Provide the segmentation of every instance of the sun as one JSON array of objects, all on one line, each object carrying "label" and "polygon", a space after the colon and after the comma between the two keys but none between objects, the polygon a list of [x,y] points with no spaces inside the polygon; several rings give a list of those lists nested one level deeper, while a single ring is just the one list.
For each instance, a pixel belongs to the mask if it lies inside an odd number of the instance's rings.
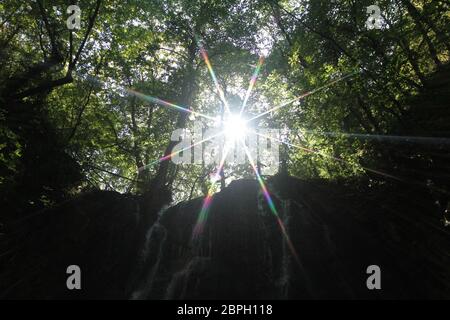
[{"label": "sun", "polygon": [[[264,56],[261,56],[250,81],[245,97],[238,113],[232,113],[225,96],[224,92],[218,83],[217,78],[210,62],[206,51],[200,42],[198,42],[203,59],[204,59],[215,86],[216,92],[223,104],[225,113],[212,117],[174,104],[155,97],[145,95],[130,89],[125,90],[128,92],[147,101],[185,112],[191,115],[193,120],[197,115],[214,122],[215,126],[220,126],[220,130],[219,134],[214,135],[190,145],[186,148],[170,153],[152,163],[160,163],[163,161],[171,159],[174,155],[192,148],[196,145],[210,140],[217,136],[221,135],[225,135],[225,143],[220,161],[215,171],[211,176],[211,183],[206,196],[203,201],[202,207],[193,231],[192,236],[193,240],[197,239],[202,234],[208,215],[209,209],[213,200],[214,189],[218,180],[225,181],[224,166],[227,159],[227,155],[236,147],[236,142],[241,142],[242,148],[247,156],[248,160],[270,209],[276,218],[289,248],[297,263],[301,265],[298,255],[292,243],[266,185],[261,175],[258,166],[258,162],[255,162],[244,141],[248,132],[267,138],[268,137],[257,133],[253,130],[253,126],[248,127],[247,124],[253,122],[257,119],[292,104],[348,78],[360,72],[358,71],[353,72],[330,82],[316,89],[306,92],[283,103],[248,119],[241,117],[244,111],[253,89],[264,60]],[[321,155],[319,152],[279,140],[281,143]],[[335,158],[337,160],[342,161],[341,159]]]},{"label": "sun", "polygon": [[227,119],[224,120],[224,134],[227,140],[231,142],[235,142],[234,141],[243,139],[247,133],[248,129],[247,127],[247,123],[244,118],[239,115],[235,114],[230,114]]}]

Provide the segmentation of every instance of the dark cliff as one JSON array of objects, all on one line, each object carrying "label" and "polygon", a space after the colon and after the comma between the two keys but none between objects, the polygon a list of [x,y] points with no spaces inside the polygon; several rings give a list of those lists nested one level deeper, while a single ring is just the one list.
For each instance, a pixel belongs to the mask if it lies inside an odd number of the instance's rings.
[{"label": "dark cliff", "polygon": [[[142,213],[142,199],[106,192],[91,193],[5,227],[6,241],[1,245],[13,248],[2,255],[2,285],[2,298],[47,298],[192,299],[245,298],[253,299],[344,298],[450,298],[450,276],[449,263],[450,233],[444,226],[432,195],[419,188],[396,184],[368,187],[355,181],[333,183],[321,181],[304,181],[289,177],[276,177],[269,180],[269,187],[281,222],[298,256],[298,261],[288,244],[276,216],[268,207],[255,180],[239,180],[213,196],[202,234],[192,237],[202,205],[202,199],[197,199],[160,211],[157,219],[155,204],[152,219]],[[82,290],[69,291],[66,287],[66,267],[72,264],[79,265],[82,271]],[[368,265],[378,265],[381,269],[382,290],[367,290]]]}]

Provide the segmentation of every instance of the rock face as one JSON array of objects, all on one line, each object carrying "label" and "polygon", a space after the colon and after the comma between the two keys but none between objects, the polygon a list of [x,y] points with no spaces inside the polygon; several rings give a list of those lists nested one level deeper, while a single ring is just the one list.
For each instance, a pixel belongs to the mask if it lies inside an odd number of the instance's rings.
[{"label": "rock face", "polygon": [[[48,210],[41,211],[25,219],[6,226],[6,238],[1,243],[3,252],[6,248],[6,255],[2,256],[0,266],[1,270],[0,293],[1,298],[77,299],[82,298],[127,298],[127,278],[132,268],[132,263],[138,251],[139,243],[138,231],[140,218],[137,203],[134,198],[120,195],[114,192],[93,192]],[[66,286],[66,270],[69,265],[77,265],[81,268],[82,290],[68,290]]]},{"label": "rock face", "polygon": [[[156,261],[152,263],[145,263],[144,273],[148,274],[142,288],[136,292],[134,298],[205,299],[263,297],[270,298],[275,296],[276,285],[268,280],[280,271],[270,270],[272,257],[266,255],[273,253],[267,250],[265,231],[271,232],[266,220],[272,217],[261,216],[261,210],[258,206],[258,188],[256,182],[243,180],[230,186],[214,196],[207,214],[206,222],[202,233],[195,239],[191,238],[202,206],[201,199],[178,205],[164,212],[157,223],[149,232],[149,241],[145,250],[149,253],[145,260]],[[282,247],[279,239],[274,239],[280,256]]]},{"label": "rock face", "polygon": [[[432,216],[432,199],[420,199],[421,206],[413,205],[391,195],[383,199],[350,196],[343,190],[335,190],[333,186],[317,182],[305,182],[286,177],[282,179],[273,179],[271,187],[278,214],[295,248],[295,255],[290,249],[275,215],[267,206],[255,181],[238,181],[214,196],[202,235],[198,240],[192,239],[192,232],[202,205],[200,200],[180,204],[165,211],[149,232],[142,263],[143,281],[132,297],[139,299],[246,299],[387,298],[412,298],[449,297],[449,258],[450,240],[449,233],[439,223],[439,218]],[[366,272],[369,265],[377,265],[381,268],[382,280],[382,290],[368,290],[366,282],[369,276]]]},{"label": "rock face", "polygon": [[[434,199],[423,190],[397,185],[367,188],[349,184],[318,181],[303,181],[290,177],[274,177],[268,184],[278,215],[269,209],[256,181],[250,180],[235,181],[222,191],[214,195],[207,214],[203,216],[203,231],[192,237],[203,203],[203,199],[195,199],[161,211],[157,220],[144,217],[140,211],[142,199],[106,192],[93,193],[33,216],[17,225],[6,228],[11,250],[2,256],[0,293],[3,298],[38,298],[187,299],[252,299],[385,298],[450,298],[450,236],[433,206]],[[66,267],[72,264],[80,265],[82,272],[82,291],[71,291],[66,289]],[[366,269],[371,265],[378,265],[381,270],[381,290],[368,290]],[[154,215],[161,206],[154,204]],[[288,245],[287,236],[291,241],[293,249]]]}]

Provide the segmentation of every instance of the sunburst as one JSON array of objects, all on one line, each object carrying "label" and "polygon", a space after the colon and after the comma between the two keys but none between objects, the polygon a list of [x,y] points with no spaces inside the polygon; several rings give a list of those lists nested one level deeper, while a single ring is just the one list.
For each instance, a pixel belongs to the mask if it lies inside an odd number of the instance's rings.
[{"label": "sunburst", "polygon": [[[201,55],[206,65],[213,82],[216,90],[224,106],[225,113],[221,122],[222,129],[219,133],[197,142],[183,149],[165,156],[139,169],[142,170],[150,166],[163,161],[170,160],[174,155],[191,148],[197,145],[208,141],[220,135],[224,135],[226,140],[233,143],[237,142],[243,148],[253,170],[263,195],[267,202],[269,209],[275,217],[281,232],[295,260],[300,263],[297,252],[292,243],[267,186],[257,167],[249,150],[244,141],[246,134],[255,132],[249,129],[249,123],[264,116],[287,106],[331,86],[356,74],[356,72],[346,75],[314,90],[304,93],[299,96],[267,110],[249,119],[245,119],[243,115],[249,99],[255,86],[258,77],[264,61],[264,56],[260,57],[251,78],[242,104],[238,113],[232,113],[223,91],[219,83],[206,50],[203,46],[200,41],[197,41]],[[192,233],[192,240],[197,241],[202,234],[208,217],[209,210],[214,198],[213,186],[208,191],[203,201],[202,206]],[[165,101],[157,98],[142,94],[132,90],[126,90],[130,93],[144,100],[164,106],[210,120],[215,120],[219,117],[209,116]],[[212,177],[214,181],[219,180],[229,151],[226,144],[222,153],[221,159]],[[268,137],[270,140],[274,137]],[[279,140],[283,143],[287,142]]]}]

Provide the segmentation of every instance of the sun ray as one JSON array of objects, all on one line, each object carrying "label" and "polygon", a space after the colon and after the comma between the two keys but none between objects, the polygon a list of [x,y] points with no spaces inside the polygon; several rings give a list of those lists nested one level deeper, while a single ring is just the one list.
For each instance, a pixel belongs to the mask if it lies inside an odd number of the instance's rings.
[{"label": "sun ray", "polygon": [[175,155],[182,152],[190,149],[198,145],[208,141],[214,138],[223,134],[224,134],[224,131],[219,132],[219,133],[212,135],[207,138],[201,140],[187,147],[171,153],[148,164],[139,168],[138,169],[138,173],[139,172],[148,168],[154,165],[158,164],[162,162],[170,159]]},{"label": "sun ray", "polygon": [[218,94],[223,104],[224,104],[225,110],[227,113],[231,113],[228,103],[226,100],[225,95],[218,81],[218,80],[211,63],[207,52],[200,40],[196,37],[197,44],[200,50],[201,55],[206,65],[212,79],[216,88]]},{"label": "sun ray", "polygon": [[239,115],[242,115],[243,111],[244,111],[251,93],[254,87],[259,74],[261,69],[264,62],[264,56],[260,56],[257,66],[256,66],[253,74],[249,83],[245,98],[241,107],[241,109]]},{"label": "sun ray", "polygon": [[313,90],[309,91],[282,104],[266,111],[247,120],[247,122],[250,122],[259,118],[265,115],[273,112],[291,104],[295,102],[305,98],[329,87],[350,77],[360,72],[354,72],[333,81],[330,82],[320,87]]},{"label": "sun ray", "polygon": [[[120,89],[131,95],[135,96],[145,101],[153,103],[174,109],[178,111],[184,112],[208,119],[214,121],[216,118],[194,111],[189,108],[182,107],[173,103],[148,95],[139,92],[133,89],[128,88],[124,87],[120,87]],[[85,80],[97,85],[106,86],[106,83],[95,77],[89,76],[87,78],[77,77],[77,78]]]},{"label": "sun ray", "polygon": [[251,166],[254,172],[263,194],[266,200],[271,211],[275,217],[282,233],[289,248],[294,258],[300,267],[302,265],[300,259],[296,250],[282,221],[280,217],[268,190],[258,170],[248,149],[243,141],[241,141],[244,149],[249,160]]},{"label": "sun ray", "polygon": [[[202,233],[208,217],[209,209],[213,199],[214,192],[211,186],[208,191],[207,196],[203,199],[202,207],[198,216],[197,221],[194,227],[192,235],[192,240],[196,240]],[[215,177],[219,176],[224,166],[226,157],[227,157],[229,150],[228,148],[225,148],[221,160],[214,176]]]},{"label": "sun ray", "polygon": [[413,136],[405,136],[391,135],[369,134],[350,133],[340,132],[323,132],[312,130],[301,130],[304,132],[317,135],[332,136],[342,136],[350,138],[354,138],[372,140],[382,140],[396,142],[401,142],[423,144],[450,144],[450,139],[443,137],[435,137]]},{"label": "sun ray", "polygon": [[[262,137],[269,139],[271,139],[289,146],[306,151],[306,152],[311,153],[317,154],[323,157],[326,157],[348,165],[350,165],[351,164],[347,161],[343,159],[335,157],[331,155],[326,154],[317,150],[312,149],[302,146],[294,144],[289,143],[280,139],[275,138],[270,136],[264,135],[255,131],[251,131],[254,133]],[[404,181],[404,180],[400,178],[393,175],[389,174],[373,169],[361,165],[359,166],[363,169],[377,174],[383,176],[396,180],[400,181]]]},{"label": "sun ray", "polygon": [[[400,177],[364,166],[360,165],[361,168],[365,170],[376,174],[382,176],[396,180],[401,182],[414,184],[418,186],[425,187],[428,189],[432,189],[445,194],[450,194],[446,190],[436,187],[432,187],[422,182],[415,180],[406,180]],[[308,152],[317,154],[321,156],[330,158],[347,165],[352,165],[348,162],[343,159],[339,158],[320,152],[320,151],[289,143],[276,138],[263,135],[256,133],[256,134],[264,137],[269,139],[273,139],[279,142],[295,148],[298,148]]]},{"label": "sun ray", "polygon": [[159,105],[175,109],[175,110],[188,113],[197,116],[205,118],[209,120],[215,121],[215,118],[198,112],[192,110],[188,108],[185,108],[161,99],[147,95],[143,94],[132,89],[125,89],[128,93],[148,102],[155,103]]},{"label": "sun ray", "polygon": [[[406,180],[388,173],[373,169],[360,165],[361,168],[365,170],[376,174],[382,176],[395,180],[406,183],[410,183],[414,184],[418,186],[425,187],[428,189],[432,189],[436,191],[440,192],[444,194],[450,194],[449,192],[441,188],[436,187],[432,187],[422,182],[418,181]],[[298,145],[289,143],[276,138],[265,135],[252,131],[254,133],[260,136],[265,138],[274,140],[292,147],[300,149],[310,153],[314,153],[324,157],[330,158],[347,165],[351,165],[349,162],[343,159],[332,156],[313,149]]]}]

